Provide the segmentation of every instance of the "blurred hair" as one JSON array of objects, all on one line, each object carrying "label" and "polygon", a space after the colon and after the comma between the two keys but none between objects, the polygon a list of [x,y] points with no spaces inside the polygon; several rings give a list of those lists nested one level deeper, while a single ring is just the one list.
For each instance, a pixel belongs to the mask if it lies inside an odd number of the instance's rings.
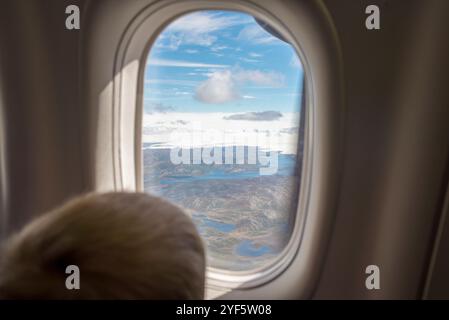
[{"label": "blurred hair", "polygon": [[[205,269],[205,256],[202,242],[191,219],[179,208],[159,198],[142,193],[121,193],[90,194],[71,201],[64,205],[37,218],[6,242],[3,248],[0,264],[0,297],[4,299],[202,299],[204,295]],[[68,276],[65,272],[67,265],[77,265],[80,271],[80,290],[68,290],[64,284]]]}]

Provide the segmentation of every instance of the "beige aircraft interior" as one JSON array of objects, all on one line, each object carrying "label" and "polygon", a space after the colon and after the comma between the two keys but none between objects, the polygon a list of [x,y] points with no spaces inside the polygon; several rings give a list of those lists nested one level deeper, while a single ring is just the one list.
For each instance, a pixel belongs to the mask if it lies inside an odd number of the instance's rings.
[{"label": "beige aircraft interior", "polygon": [[206,246],[205,299],[328,299],[371,300],[382,299],[449,299],[449,44],[449,1],[443,0],[222,0],[1,0],[0,5],[0,238],[2,243],[33,220],[70,199],[91,192],[127,191],[155,194],[182,207],[194,223]]}]

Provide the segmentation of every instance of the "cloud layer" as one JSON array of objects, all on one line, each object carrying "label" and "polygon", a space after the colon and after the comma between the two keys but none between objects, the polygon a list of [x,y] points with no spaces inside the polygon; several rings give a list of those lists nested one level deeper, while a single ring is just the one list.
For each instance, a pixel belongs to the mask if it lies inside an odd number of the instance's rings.
[{"label": "cloud layer", "polygon": [[[257,146],[271,150],[278,150],[288,154],[296,154],[298,131],[299,117],[299,113],[283,113],[282,117],[272,121],[252,121],[230,120],[225,120],[234,114],[228,113],[195,113],[175,112],[173,113],[162,113],[144,114],[143,125],[143,142],[154,143],[153,148],[170,148],[183,143],[185,137],[187,143],[194,143],[194,147],[214,146],[224,146],[232,144],[233,141],[226,140],[227,135],[246,138],[244,137],[260,136],[261,132],[268,134],[273,139],[257,141]],[[198,137],[198,139],[189,139],[194,137]]]},{"label": "cloud layer", "polygon": [[161,48],[172,50],[176,50],[182,45],[186,44],[204,46],[208,47],[212,45],[217,41],[217,37],[214,33],[225,30],[230,27],[247,23],[252,21],[249,19],[245,19],[240,16],[225,15],[218,13],[201,11],[183,16],[170,24],[164,32],[164,37],[158,39],[161,40],[158,45]]},{"label": "cloud layer", "polygon": [[186,61],[177,60],[161,59],[154,58],[148,60],[148,65],[162,66],[169,67],[174,67],[195,68],[224,68],[229,67],[228,65],[218,64],[199,63]]},{"label": "cloud layer", "polygon": [[228,116],[223,117],[223,119],[228,120],[237,120],[258,121],[272,121],[277,120],[283,116],[281,112],[275,111],[264,111],[262,112],[250,112],[238,114],[235,114]]},{"label": "cloud layer", "polygon": [[[238,69],[228,70],[216,71],[209,74],[209,78],[203,82],[196,88],[195,99],[202,102],[211,104],[224,103],[242,98],[238,90],[238,87],[246,84],[251,84],[260,86],[279,87],[283,85],[285,80],[283,75],[275,72],[265,72],[258,70],[245,70],[236,68]],[[243,96],[243,98],[252,98],[252,96]]]}]

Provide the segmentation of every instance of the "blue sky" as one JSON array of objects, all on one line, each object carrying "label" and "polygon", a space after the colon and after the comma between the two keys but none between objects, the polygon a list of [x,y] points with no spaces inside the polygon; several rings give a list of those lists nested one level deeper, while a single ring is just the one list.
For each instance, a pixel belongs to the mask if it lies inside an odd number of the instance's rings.
[{"label": "blue sky", "polygon": [[299,111],[303,77],[303,69],[294,49],[288,44],[271,35],[258,25],[252,17],[243,13],[224,11],[201,11],[183,16],[174,21],[159,35],[149,54],[146,67],[145,78],[144,105],[147,112],[243,112],[278,111],[283,113]]}]

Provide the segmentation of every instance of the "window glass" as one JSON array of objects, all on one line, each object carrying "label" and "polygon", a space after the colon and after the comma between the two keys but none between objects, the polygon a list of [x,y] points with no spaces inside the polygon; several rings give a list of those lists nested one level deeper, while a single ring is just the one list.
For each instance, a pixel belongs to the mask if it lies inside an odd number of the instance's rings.
[{"label": "window glass", "polygon": [[198,11],[178,18],[165,28],[154,43],[149,53],[145,73],[143,129],[143,178],[145,191],[166,198],[184,208],[193,219],[207,246],[209,266],[232,271],[247,271],[264,266],[278,257],[290,238],[295,221],[301,169],[303,141],[300,120],[303,86],[303,68],[294,48],[267,25],[244,13],[224,11]]}]

